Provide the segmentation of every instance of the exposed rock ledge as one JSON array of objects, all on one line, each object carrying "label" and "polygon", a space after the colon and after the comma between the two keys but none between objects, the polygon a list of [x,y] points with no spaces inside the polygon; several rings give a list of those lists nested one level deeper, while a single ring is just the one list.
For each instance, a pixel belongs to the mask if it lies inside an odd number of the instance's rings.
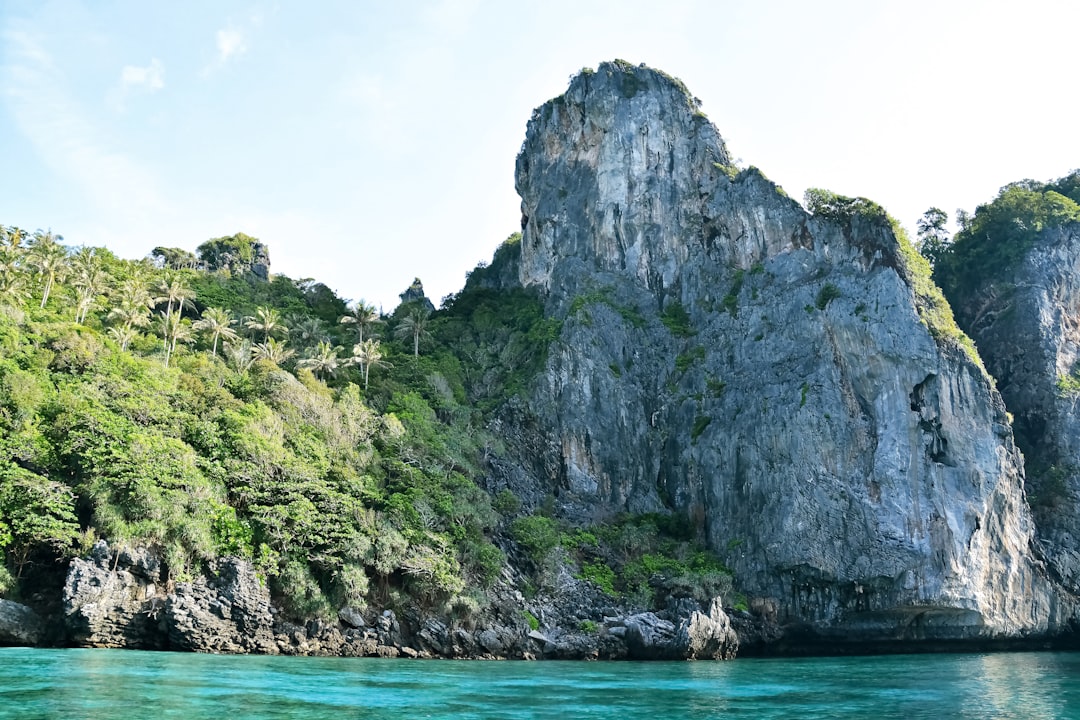
[{"label": "exposed rock ledge", "polygon": [[0,645],[36,645],[42,640],[42,622],[38,615],[29,607],[9,600],[0,599]]},{"label": "exposed rock ledge", "polygon": [[[100,540],[88,558],[72,560],[64,590],[64,620],[69,644],[86,647],[183,650],[201,652],[398,657],[613,659],[731,659],[738,651],[739,639],[718,597],[705,607],[690,598],[672,598],[664,611],[636,613],[601,606],[603,598],[585,584],[563,573],[556,596],[529,603],[507,583],[497,590],[491,609],[466,623],[411,608],[398,615],[392,610],[341,608],[336,622],[312,621],[302,626],[286,621],[271,604],[269,592],[248,561],[233,557],[216,562],[205,576],[166,591],[160,561],[152,551],[140,548],[115,551]],[[526,617],[535,613],[545,618],[544,624],[531,628]],[[36,644],[40,635],[26,635],[17,644]]]},{"label": "exposed rock ledge", "polygon": [[[980,637],[978,614],[947,608],[910,607],[901,632],[895,614],[866,613],[850,617],[844,626],[778,625],[772,603],[760,598],[751,603],[751,611],[725,612],[719,597],[704,605],[688,597],[669,598],[663,611],[645,612],[610,606],[611,599],[563,571],[554,590],[528,601],[514,589],[511,569],[493,591],[493,603],[475,618],[458,620],[412,607],[404,610],[341,608],[335,621],[312,621],[302,625],[289,623],[271,603],[269,592],[248,561],[232,557],[217,562],[208,574],[166,592],[160,561],[153,552],[139,548],[114,551],[101,540],[87,559],[75,559],[68,570],[62,617],[38,616],[31,607],[0,599],[0,645],[38,645],[61,640],[72,646],[225,653],[426,658],[537,659],[627,659],[640,660],[731,659],[738,653],[749,656],[1073,647],[1073,636],[997,640]],[[959,624],[972,626],[968,638],[957,638],[953,629]],[[49,622],[64,626],[60,633]]]}]

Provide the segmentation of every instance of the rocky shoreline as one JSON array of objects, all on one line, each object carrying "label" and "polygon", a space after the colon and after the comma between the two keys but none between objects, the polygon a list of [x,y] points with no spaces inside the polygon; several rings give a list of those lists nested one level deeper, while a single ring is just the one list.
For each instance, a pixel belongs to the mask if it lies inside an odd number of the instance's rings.
[{"label": "rocky shoreline", "polygon": [[444,659],[597,660],[728,660],[739,657],[1070,649],[1077,645],[1073,635],[961,639],[933,632],[932,609],[913,610],[911,624],[898,633],[891,617],[877,629],[867,617],[863,635],[802,624],[780,625],[771,604],[758,600],[751,611],[725,608],[720,597],[706,604],[687,597],[668,598],[665,609],[653,612],[618,606],[591,585],[562,571],[554,591],[526,600],[506,576],[498,584],[490,607],[470,615],[411,607],[400,610],[344,607],[335,621],[312,620],[303,625],[290,621],[271,601],[270,592],[249,561],[238,558],[221,559],[205,576],[167,588],[159,557],[145,548],[111,549],[105,541],[98,541],[88,558],[71,561],[63,588],[62,611],[48,613],[8,600],[0,600],[0,645],[109,648],[237,654]]},{"label": "rocky shoreline", "polygon": [[563,573],[558,592],[528,601],[506,581],[499,583],[490,607],[477,613],[436,612],[411,606],[403,610],[346,607],[339,610],[336,622],[312,620],[303,625],[292,622],[271,602],[270,592],[249,561],[238,558],[220,559],[205,576],[167,588],[160,559],[147,548],[113,548],[99,540],[88,557],[71,561],[63,590],[62,612],[41,615],[26,605],[0,599],[0,645],[50,645],[241,654],[478,659],[732,659],[738,650],[738,636],[718,597],[706,606],[690,598],[671,599],[661,612],[634,612],[612,605],[588,584]]}]

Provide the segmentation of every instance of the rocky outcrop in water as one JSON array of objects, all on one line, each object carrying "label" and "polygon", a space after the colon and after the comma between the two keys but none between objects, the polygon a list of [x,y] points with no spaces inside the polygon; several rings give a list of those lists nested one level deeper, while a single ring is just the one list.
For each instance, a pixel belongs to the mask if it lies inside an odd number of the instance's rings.
[{"label": "rocky outcrop in water", "polygon": [[722,660],[734,658],[739,648],[739,639],[723,609],[720,598],[715,598],[704,613],[693,601],[686,599],[676,605],[667,615],[676,619],[677,623],[651,612],[639,613],[626,618],[610,631],[625,639],[629,658],[643,660],[706,659]]},{"label": "rocky outcrop in water", "polygon": [[277,646],[273,634],[269,592],[248,561],[232,558],[219,561],[204,575],[192,582],[180,583],[169,593],[161,561],[154,551],[144,548],[111,549],[105,541],[98,541],[88,558],[71,561],[64,590],[64,611],[68,642],[76,646],[142,649],[169,649],[208,652],[244,652],[277,653]]},{"label": "rocky outcrop in water", "polygon": [[779,622],[798,622],[854,638],[872,624],[891,638],[917,640],[912,613],[955,638],[1014,637],[1047,632],[1061,622],[1063,609],[1030,549],[1034,529],[1023,491],[1023,470],[1002,401],[984,370],[928,315],[915,272],[889,222],[871,213],[812,216],[755,169],[736,171],[721,138],[680,83],[652,69],[607,62],[573,79],[567,93],[535,110],[517,166],[516,181],[523,205],[520,282],[543,292],[548,313],[565,321],[524,413],[537,432],[526,443],[542,452],[515,454],[542,491],[553,490],[564,517],[585,521],[628,512],[673,511],[687,515],[732,568],[743,590],[774,605]]},{"label": "rocky outcrop in water", "polygon": [[165,596],[163,590],[160,561],[154,553],[141,549],[125,549],[111,550],[105,541],[97,541],[88,559],[72,559],[64,589],[64,612],[69,642],[76,646],[143,649],[164,649],[166,645],[161,626],[161,617]]},{"label": "rocky outcrop in water", "polygon": [[216,563],[210,574],[188,583],[179,583],[174,593],[167,597],[164,610],[165,624],[171,649],[207,652],[245,653],[276,653],[277,647],[272,630],[273,622],[269,592],[264,583],[260,581],[250,563],[236,558],[228,558]]},{"label": "rocky outcrop in water", "polygon": [[[573,526],[646,513],[679,517],[729,565],[747,604],[725,610],[735,597],[695,601],[727,590],[692,591],[653,572],[649,589],[617,596],[576,575],[571,553],[540,561],[515,550],[512,529],[498,539],[510,562],[482,600],[456,596],[446,607],[383,587],[387,607],[343,606],[334,617],[296,618],[275,607],[249,561],[229,557],[212,563],[194,581],[173,585],[154,551],[96,545],[88,558],[72,561],[63,595],[68,643],[90,646],[347,656],[510,658],[729,658],[736,652],[888,650],[1041,640],[1070,626],[1080,571],[1080,530],[1075,524],[1073,395],[1054,380],[1070,376],[1077,358],[1074,236],[1050,242],[1027,258],[1030,269],[1008,299],[986,292],[986,312],[968,320],[1019,419],[1020,440],[1027,443],[1040,535],[1025,496],[1024,470],[1001,395],[957,329],[912,249],[880,209],[862,199],[824,198],[807,211],[755,169],[736,169],[718,133],[681,83],[657,71],[616,61],[575,77],[566,93],[535,111],[515,170],[524,231],[483,287],[543,299],[546,326],[535,361],[487,430],[501,440],[484,449],[485,487],[510,490],[528,512],[543,507]],[[231,272],[233,259],[260,261],[258,242],[240,235],[203,245]],[[418,280],[401,300],[429,307]],[[1010,393],[1024,386],[1035,389],[1018,400]],[[647,594],[657,606],[631,606]]]},{"label": "rocky outcrop in water", "polygon": [[[727,659],[735,656],[739,641],[718,597],[704,605],[688,598],[672,598],[663,611],[642,613],[616,604],[592,585],[562,572],[555,587],[527,601],[510,581],[517,577],[512,569],[492,590],[490,605],[481,612],[460,614],[411,606],[401,610],[343,607],[334,622],[316,619],[303,624],[292,623],[271,605],[269,593],[248,561],[232,558],[219,561],[203,576],[165,592],[161,562],[154,552],[140,547],[113,551],[104,541],[97,542],[89,558],[72,561],[64,595],[68,644],[86,647],[181,650],[203,652],[370,657],[436,658],[599,659]],[[42,626],[31,609],[0,600],[0,644],[38,644]]]},{"label": "rocky outcrop in water", "polygon": [[0,599],[0,645],[38,645],[43,635],[43,625],[40,617],[30,607],[8,600]]}]

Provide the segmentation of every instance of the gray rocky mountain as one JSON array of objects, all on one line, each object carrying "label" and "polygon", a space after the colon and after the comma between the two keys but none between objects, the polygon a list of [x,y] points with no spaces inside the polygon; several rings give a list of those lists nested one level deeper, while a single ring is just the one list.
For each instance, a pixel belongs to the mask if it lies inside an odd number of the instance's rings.
[{"label": "gray rocky mountain", "polygon": [[[882,209],[870,201],[815,193],[805,209],[755,168],[736,168],[718,132],[681,82],[657,70],[616,61],[576,75],[566,92],[534,111],[516,167],[523,231],[475,281],[497,298],[503,290],[542,299],[544,322],[559,329],[536,371],[495,403],[483,465],[488,490],[508,489],[526,514],[542,507],[568,524],[551,532],[646,513],[683,518],[731,570],[745,607],[726,589],[695,596],[659,572],[646,579],[658,593],[653,607],[585,578],[566,553],[549,556],[547,584],[533,585],[536,566],[505,524],[493,532],[508,560],[480,604],[416,604],[386,593],[383,606],[350,604],[310,619],[276,609],[251,560],[219,557],[188,582],[171,582],[157,548],[97,543],[86,558],[71,560],[62,597],[63,642],[85,646],[379,657],[726,658],[742,653],[854,648],[888,650],[1038,642],[1062,636],[1075,622],[1080,584],[1080,526],[1075,509],[1080,492],[1080,429],[1073,372],[1080,353],[1080,236],[1073,227],[1044,235],[1007,279],[993,278],[959,305],[961,323],[975,338],[988,367],[959,328],[920,256]],[[0,643],[42,642],[48,619],[21,605],[0,603]],[[228,265],[241,256],[260,277],[269,263],[260,243],[240,234],[201,247]],[[430,305],[418,280],[401,301]],[[499,353],[499,364],[522,364],[525,354]]]},{"label": "gray rocky mountain", "polygon": [[516,458],[544,489],[554,490],[565,516],[582,520],[670,508],[692,519],[730,566],[744,591],[774,602],[781,622],[807,623],[834,638],[984,638],[1038,635],[1058,626],[1068,612],[1030,551],[1034,527],[1024,494],[1023,469],[1000,395],[924,285],[929,280],[884,214],[864,201],[812,215],[756,170],[736,170],[717,131],[681,83],[655,70],[616,61],[576,76],[566,93],[534,111],[517,165],[516,182],[523,203],[519,283],[541,290],[548,312],[565,322],[525,411],[535,431]]}]

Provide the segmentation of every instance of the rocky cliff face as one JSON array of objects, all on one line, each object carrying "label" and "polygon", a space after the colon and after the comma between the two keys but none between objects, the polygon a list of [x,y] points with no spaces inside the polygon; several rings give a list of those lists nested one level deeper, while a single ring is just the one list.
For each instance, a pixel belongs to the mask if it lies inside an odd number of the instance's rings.
[{"label": "rocky cliff face", "polygon": [[[671,599],[659,613],[627,611],[590,584],[562,573],[555,592],[526,600],[515,587],[525,582],[510,569],[493,590],[486,613],[465,623],[429,608],[410,606],[399,610],[343,607],[335,621],[320,617],[298,626],[272,607],[269,592],[249,561],[233,557],[215,561],[203,576],[168,589],[159,555],[147,548],[111,549],[105,541],[98,541],[88,557],[71,562],[64,590],[65,643],[75,646],[229,653],[427,658],[688,659],[730,659],[736,655],[740,641],[718,597],[705,604],[689,598]],[[30,645],[46,642],[42,619],[26,606],[0,599],[0,644]],[[535,629],[527,623],[522,610],[527,610],[537,623]]]},{"label": "rocky cliff face", "polygon": [[904,254],[887,221],[857,213],[844,217],[812,216],[754,169],[736,172],[720,137],[680,82],[648,68],[606,63],[573,79],[567,92],[534,111],[517,165],[516,184],[522,199],[521,284],[541,289],[549,313],[564,320],[562,334],[535,386],[527,410],[536,431],[519,457],[545,488],[554,489],[563,513],[579,520],[670,508],[691,518],[735,572],[737,581],[749,594],[773,599],[781,621],[804,621],[838,637],[871,633],[901,639],[1003,637],[1042,633],[1059,623],[1062,611],[1030,550],[1033,528],[1023,491],[1023,471],[1003,404],[984,371],[955,345],[936,339],[920,316]]},{"label": "rocky cliff face", "polygon": [[1017,441],[1025,455],[1029,495],[1037,522],[1039,545],[1057,576],[1072,592],[1080,592],[1080,515],[1076,512],[1080,498],[1080,398],[1076,373],[1080,359],[1080,326],[1077,311],[1080,306],[1080,227],[1072,224],[1045,230],[1017,263],[982,277],[970,293],[952,297],[960,323],[975,340],[1010,411],[1014,414]]}]

